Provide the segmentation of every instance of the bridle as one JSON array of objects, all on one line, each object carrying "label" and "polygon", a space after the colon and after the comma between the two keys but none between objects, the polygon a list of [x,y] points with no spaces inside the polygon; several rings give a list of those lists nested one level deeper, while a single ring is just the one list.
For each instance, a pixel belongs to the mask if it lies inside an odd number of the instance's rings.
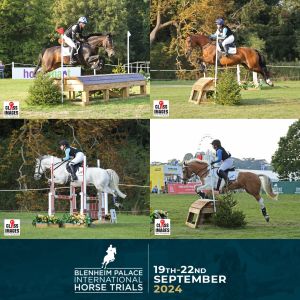
[{"label": "bridle", "polygon": [[[190,178],[194,175],[201,177],[205,176],[209,173],[210,169],[208,164],[207,166],[198,170],[197,172],[193,171],[192,170]],[[189,166],[188,165],[184,165],[183,168],[184,169],[189,168]],[[203,174],[199,174],[203,171],[206,170]]]},{"label": "bridle", "polygon": [[[39,170],[35,171],[34,176],[35,177],[39,179],[41,178],[43,174],[45,174],[46,179],[51,179],[47,177],[45,172],[46,170],[42,168],[42,163],[41,165],[42,159],[39,159],[39,164],[38,169]],[[63,162],[58,162],[53,164],[53,166],[56,166],[53,168],[53,172],[54,171],[64,164],[65,163],[69,162],[67,161],[61,161]],[[37,166],[38,162],[36,164],[36,168],[34,169],[37,169]]]}]

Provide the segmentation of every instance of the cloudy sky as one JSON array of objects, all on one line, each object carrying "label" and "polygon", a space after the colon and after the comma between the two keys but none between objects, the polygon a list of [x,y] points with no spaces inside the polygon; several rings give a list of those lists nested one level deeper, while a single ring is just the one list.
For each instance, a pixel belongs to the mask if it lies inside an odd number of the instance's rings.
[{"label": "cloudy sky", "polygon": [[248,158],[265,159],[270,163],[271,157],[277,149],[280,137],[285,136],[290,125],[297,120],[283,119],[249,119],[230,119],[217,120],[173,119],[153,119],[151,122],[151,147],[150,158],[151,162],[155,161],[164,162],[174,158],[182,160],[185,154],[189,152],[195,154],[199,149],[205,151],[210,147],[209,142],[213,139],[220,139],[224,148],[231,153],[233,157],[240,158]]}]

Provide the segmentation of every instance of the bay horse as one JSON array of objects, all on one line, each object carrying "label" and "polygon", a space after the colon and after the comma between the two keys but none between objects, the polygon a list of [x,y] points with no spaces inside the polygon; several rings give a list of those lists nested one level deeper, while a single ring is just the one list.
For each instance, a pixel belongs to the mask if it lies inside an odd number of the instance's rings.
[{"label": "bay horse", "polygon": [[[96,167],[87,167],[86,172],[86,185],[92,184],[96,188],[98,192],[103,192],[108,193],[116,197],[119,196],[124,199],[127,196],[118,189],[119,181],[119,177],[115,171],[111,169],[104,169]],[[67,184],[70,180],[70,174],[66,168],[66,163],[63,162],[62,159],[48,155],[44,155],[36,159],[36,164],[35,166],[34,179],[39,181],[46,170],[51,168],[52,164],[52,157],[53,157],[53,161],[54,171],[53,170],[54,183],[59,184]],[[71,186],[80,187],[82,182],[82,172],[80,167],[76,174],[79,179],[73,182]]]},{"label": "bay horse", "polygon": [[[263,174],[258,175],[251,172],[238,172],[237,178],[233,181],[229,182],[227,186],[222,185],[224,191],[240,189],[244,189],[247,193],[251,195],[256,199],[260,206],[263,216],[268,223],[270,218],[266,210],[263,199],[260,193],[261,188],[273,199],[277,200],[278,194],[274,193],[272,187],[271,181],[269,177]],[[213,176],[214,187],[218,179],[217,175],[213,173],[210,165],[208,162],[197,159],[192,159],[183,163],[183,182],[186,183],[188,179],[195,175],[199,176],[202,184],[196,188],[202,190],[208,187],[212,188],[209,183],[205,183],[208,176]]]},{"label": "bay horse", "polygon": [[[267,68],[265,59],[263,55],[257,50],[247,47],[237,47],[237,54],[229,54],[227,57],[223,55],[219,58],[219,65],[225,67],[240,64],[250,71],[256,72],[262,75],[265,81],[269,86],[274,86],[270,78],[269,72]],[[214,65],[216,57],[216,45],[212,43],[208,36],[201,34],[194,34],[187,37],[185,41],[185,54],[188,59],[190,57],[193,48],[200,47],[202,50],[202,57],[200,58],[201,66],[201,70],[204,70],[203,62],[209,64]]]},{"label": "bay horse", "polygon": [[[78,61],[78,65],[86,66],[93,69],[98,70],[102,69],[104,65],[104,58],[100,58],[98,54],[99,48],[103,47],[107,54],[110,59],[115,53],[113,42],[111,34],[104,34],[94,33],[96,34],[91,34],[85,37],[84,41],[81,45],[77,55]],[[34,76],[40,71],[47,73],[61,67],[61,46],[55,46],[50,48],[44,49],[39,56],[38,63],[34,71]],[[64,56],[64,64],[70,64],[70,56]]]}]

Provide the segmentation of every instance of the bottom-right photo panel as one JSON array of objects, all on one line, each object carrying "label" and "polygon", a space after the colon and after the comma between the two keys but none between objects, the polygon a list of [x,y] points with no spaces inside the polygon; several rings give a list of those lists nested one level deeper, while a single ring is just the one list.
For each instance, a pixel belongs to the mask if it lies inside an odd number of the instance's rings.
[{"label": "bottom-right photo panel", "polygon": [[289,239],[300,238],[300,219],[299,215],[300,195],[300,120],[288,119],[232,119],[204,120],[192,119],[178,120],[180,119],[158,120],[151,120],[150,182],[151,196],[151,235],[155,238],[206,239],[273,239],[284,238]]}]

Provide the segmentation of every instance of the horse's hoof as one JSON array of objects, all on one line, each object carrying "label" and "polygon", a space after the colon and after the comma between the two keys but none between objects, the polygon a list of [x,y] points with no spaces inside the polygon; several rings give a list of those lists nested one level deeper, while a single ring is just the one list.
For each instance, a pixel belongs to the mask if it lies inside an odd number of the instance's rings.
[{"label": "horse's hoof", "polygon": [[269,222],[270,218],[269,215],[266,215],[265,218],[266,222]]}]

